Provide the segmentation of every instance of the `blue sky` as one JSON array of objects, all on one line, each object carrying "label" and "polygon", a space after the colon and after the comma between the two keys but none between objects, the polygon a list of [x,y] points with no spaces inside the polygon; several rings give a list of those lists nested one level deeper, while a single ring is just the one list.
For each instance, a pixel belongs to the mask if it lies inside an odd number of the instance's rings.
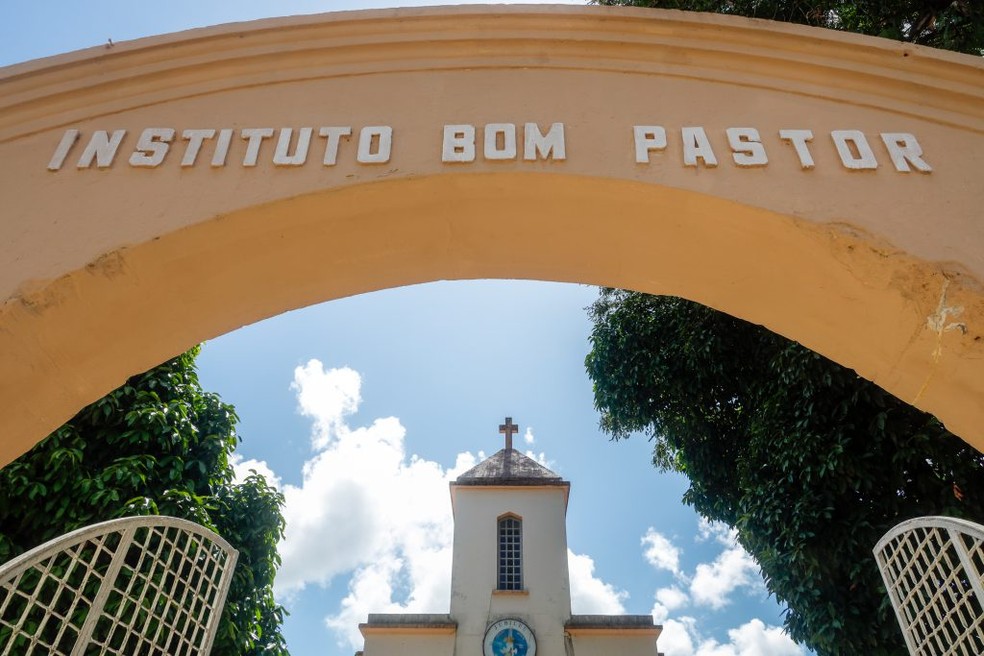
[{"label": "blue sky", "polygon": [[[575,612],[653,613],[666,629],[659,648],[670,656],[780,656],[804,653],[778,632],[782,609],[766,595],[754,564],[721,527],[703,525],[693,511],[680,503],[686,480],[652,470],[644,437],[613,444],[600,431],[583,365],[590,325],[583,310],[597,294],[591,287],[520,281],[437,282],[344,299],[285,314],[208,342],[199,361],[203,385],[238,407],[243,465],[268,473],[287,495],[288,532],[278,593],[291,611],[285,630],[293,656],[350,656],[358,645],[357,623],[370,611],[446,612],[451,530],[447,482],[481,457],[502,448],[497,427],[508,414],[522,427],[516,443],[573,483],[568,524]],[[0,23],[0,66],[90,46],[207,25],[272,16],[394,5],[386,2],[244,1],[226,3],[178,0],[163,2],[75,1],[6,3]]]}]

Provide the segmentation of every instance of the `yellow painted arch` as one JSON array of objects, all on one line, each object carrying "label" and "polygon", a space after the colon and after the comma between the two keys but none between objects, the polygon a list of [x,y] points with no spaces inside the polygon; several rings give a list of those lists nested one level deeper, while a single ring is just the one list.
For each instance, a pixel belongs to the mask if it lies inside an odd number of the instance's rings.
[{"label": "yellow painted arch", "polygon": [[[938,417],[977,448],[984,448],[983,228],[984,67],[978,59],[880,40],[760,21],[675,12],[561,7],[459,7],[346,13],[228,25],[72,53],[0,70],[0,180],[4,200],[0,232],[0,462],[8,461],[132,373],[148,368],[192,344],[287,310],[366,291],[439,279],[526,278],[603,284],[684,296],[762,324],[829,356]],[[442,126],[504,123],[522,127],[565,125],[566,159],[441,162]],[[244,166],[243,128],[350,126],[334,166],[324,166],[316,148],[302,167],[273,165],[274,137],[262,144],[256,166]],[[225,166],[210,166],[207,151],[194,166],[181,166],[181,137],[159,167],[137,168],[126,163],[143,128],[235,130]],[[876,170],[850,171],[840,162],[830,134],[853,129],[867,135],[879,164]],[[898,172],[879,139],[881,133],[916,135],[933,172]],[[737,167],[725,135],[729,127],[757,127],[770,161],[767,166]],[[78,168],[79,155],[95,130],[127,130],[112,166]],[[360,128],[381,125],[393,128],[393,155],[383,164],[361,164],[355,155]],[[684,166],[681,128],[702,126],[720,162],[714,168]],[[668,144],[645,164],[634,161],[633,125],[664,125]],[[778,129],[811,129],[815,168],[805,169]],[[69,128],[82,134],[62,166],[49,172],[48,160]]]}]

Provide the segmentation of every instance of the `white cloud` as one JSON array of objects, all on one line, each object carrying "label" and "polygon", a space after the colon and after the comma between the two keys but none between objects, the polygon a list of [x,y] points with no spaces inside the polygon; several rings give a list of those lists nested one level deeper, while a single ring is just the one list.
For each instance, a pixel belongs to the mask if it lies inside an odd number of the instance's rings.
[{"label": "white cloud", "polygon": [[277,592],[286,596],[310,583],[327,584],[333,577],[368,562],[375,562],[404,550],[408,537],[422,534],[439,543],[450,542],[450,510],[446,475],[437,464],[414,459],[407,462],[403,447],[404,429],[396,418],[378,419],[371,426],[337,433],[326,449],[304,463],[301,486],[284,486],[286,528],[285,539],[280,548],[283,564],[277,578]]},{"label": "white cloud", "polygon": [[675,586],[658,589],[655,594],[656,601],[668,611],[676,610],[684,606],[689,602],[689,598],[687,594]]},{"label": "white cloud", "polygon": [[316,423],[311,437],[313,447],[318,450],[325,448],[334,435],[344,434],[347,430],[344,424],[344,417],[355,412],[360,402],[361,377],[357,372],[347,367],[325,370],[320,360],[312,359],[305,366],[295,368],[293,383],[290,388],[297,392],[299,411],[305,416],[311,417]]},{"label": "white cloud", "polygon": [[766,626],[760,619],[754,619],[737,628],[729,630],[728,635],[735,647],[737,656],[801,656],[804,652],[780,627]]},{"label": "white cloud", "polygon": [[571,598],[572,612],[580,614],[621,614],[625,612],[623,601],[628,598],[628,593],[615,588],[594,575],[595,564],[591,556],[575,554],[568,549],[568,562],[570,574]]},{"label": "white cloud", "polygon": [[708,606],[713,609],[720,609],[730,603],[729,594],[742,587],[759,588],[763,586],[759,573],[759,567],[752,557],[739,545],[734,544],[718,555],[712,563],[701,563],[696,567],[694,576],[690,582],[690,596],[696,604]]},{"label": "white cloud", "polygon": [[[357,569],[349,582],[348,593],[342,601],[340,611],[325,618],[325,624],[338,635],[340,645],[344,644],[356,649],[361,648],[362,638],[357,625],[366,620],[369,613],[404,613],[447,612],[450,595],[450,578],[451,546],[447,545],[436,549],[408,553],[406,558],[396,557],[390,553],[370,564],[365,565]],[[402,586],[409,587],[409,593],[399,591]]]},{"label": "white cloud", "polygon": [[730,603],[730,594],[741,588],[764,589],[757,564],[737,542],[737,533],[724,523],[700,520],[696,541],[701,543],[711,541],[725,547],[712,562],[697,564],[692,578],[680,569],[681,553],[670,540],[650,527],[642,539],[645,559],[654,567],[674,573],[678,581],[688,586],[688,592],[675,585],[657,589],[651,612],[656,623],[664,626],[658,641],[659,651],[676,656],[803,656],[806,652],[787,636],[781,628],[767,625],[757,618],[728,631],[728,642],[723,642],[701,636],[696,618],[689,616],[670,617],[671,612],[693,604],[718,610]]},{"label": "white cloud", "polygon": [[663,624],[668,621],[669,615],[669,610],[657,600],[654,605],[650,613],[653,617],[654,623],[658,625]]},{"label": "white cloud", "polygon": [[663,629],[657,641],[657,645],[660,652],[674,656],[694,656],[694,636],[696,632],[696,619],[689,617],[682,617],[678,619],[668,619],[662,621]]},{"label": "white cloud", "polygon": [[657,642],[660,652],[677,656],[805,656],[806,651],[798,645],[779,627],[765,625],[761,620],[756,618],[736,628],[728,630],[728,643],[721,643],[713,639],[701,638],[696,621],[693,617],[684,616],[677,619],[669,619],[662,622],[663,630]]},{"label": "white cloud", "polygon": [[701,643],[695,652],[695,656],[736,656],[735,646],[731,644],[721,644],[712,639]]},{"label": "white cloud", "polygon": [[351,369],[326,369],[319,361],[313,360],[295,370],[293,388],[297,393],[300,412],[313,420],[312,443],[317,452],[303,465],[301,485],[284,485],[286,532],[279,549],[283,562],[276,583],[277,597],[288,602],[307,585],[327,585],[338,575],[354,572],[339,612],[326,620],[344,642],[357,646],[362,643],[357,627],[369,612],[446,612],[449,603],[452,523],[448,483],[476,463],[475,455],[459,453],[454,466],[446,470],[437,463],[406,454],[404,443],[406,431],[397,418],[376,419],[370,426],[350,428],[345,418],[356,412],[361,401],[361,376]]},{"label": "white cloud", "polygon": [[341,602],[342,607],[339,613],[325,618],[325,624],[340,636],[345,636],[351,642],[353,638],[358,641],[357,624],[365,621],[369,612],[396,612],[399,605],[392,600],[394,591],[393,584],[404,563],[401,559],[391,557],[378,559],[373,565],[359,568],[354,574],[349,583],[349,593]]},{"label": "white cloud", "polygon": [[696,540],[698,542],[705,542],[712,539],[722,545],[728,547],[733,546],[737,541],[737,531],[725,523],[717,521],[711,521],[701,517],[698,523],[698,534]]},{"label": "white cloud", "polygon": [[649,527],[641,542],[645,549],[643,554],[647,562],[655,568],[669,571],[677,576],[681,576],[680,565],[680,550],[672,544],[670,540],[656,531],[653,527]]},{"label": "white cloud", "polygon": [[279,490],[283,487],[281,480],[265,461],[250,459],[245,459],[234,452],[230,458],[230,462],[234,471],[234,479],[236,483],[241,483],[252,473],[256,473],[264,477],[269,485]]},{"label": "white cloud", "polygon": [[535,441],[534,433],[531,427],[527,427],[527,428],[524,434],[524,440],[527,445],[533,445]]},{"label": "white cloud", "polygon": [[729,604],[731,594],[741,588],[764,589],[757,563],[737,542],[737,533],[725,524],[718,522],[708,522],[702,519],[698,527],[697,542],[712,540],[726,547],[712,562],[697,564],[692,578],[680,569],[681,551],[665,536],[650,526],[641,540],[644,558],[654,568],[671,572],[680,581],[688,584],[689,596],[676,588],[657,590],[657,606],[666,611],[675,610],[690,601],[696,604],[718,610]]}]

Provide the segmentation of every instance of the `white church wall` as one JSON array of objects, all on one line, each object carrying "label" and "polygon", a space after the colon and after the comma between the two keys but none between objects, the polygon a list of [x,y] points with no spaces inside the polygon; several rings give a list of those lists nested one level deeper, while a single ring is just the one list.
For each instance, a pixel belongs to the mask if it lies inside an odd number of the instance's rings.
[{"label": "white church wall", "polygon": [[[528,624],[536,636],[538,656],[565,656],[563,626],[570,615],[570,591],[566,543],[566,514],[567,490],[565,486],[494,487],[496,486],[457,486],[454,490],[455,535],[452,574],[451,614],[458,622],[457,643],[458,653],[478,653],[487,627],[492,622],[505,617],[521,619]],[[497,520],[507,512],[522,518],[523,592],[495,592],[497,577]]]}]

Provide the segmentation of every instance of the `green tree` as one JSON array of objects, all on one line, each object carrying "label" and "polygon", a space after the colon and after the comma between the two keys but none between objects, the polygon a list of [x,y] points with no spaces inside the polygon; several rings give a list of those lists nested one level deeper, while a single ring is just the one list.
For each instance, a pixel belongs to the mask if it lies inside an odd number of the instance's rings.
[{"label": "green tree", "polygon": [[196,348],[136,377],[79,412],[74,418],[0,472],[0,563],[78,527],[114,518],[134,515],[163,514],[191,520],[220,534],[241,552],[212,652],[217,655],[287,654],[280,628],[285,611],[273,600],[272,585],[280,560],[276,547],[283,534],[282,495],[255,474],[236,484],[230,459],[238,441],[235,429],[238,419],[232,406],[222,403],[218,395],[201,390],[195,367]]},{"label": "green tree", "polygon": [[984,3],[979,0],[597,0],[597,4],[616,6],[632,6],[710,12],[774,20],[847,31],[898,40],[971,54],[984,54]]},{"label": "green tree", "polygon": [[740,542],[758,562],[769,591],[789,609],[784,622],[791,636],[822,654],[907,654],[871,551],[879,537],[901,520],[934,513],[984,521],[984,456],[944,428],[937,419],[902,402],[856,373],[765,329],[684,299],[606,289],[589,309],[593,325],[590,354],[585,359],[603,429],[618,440],[640,430],[654,442],[653,462],[659,469],[681,471],[691,481],[683,499],[705,517],[736,527]]}]

